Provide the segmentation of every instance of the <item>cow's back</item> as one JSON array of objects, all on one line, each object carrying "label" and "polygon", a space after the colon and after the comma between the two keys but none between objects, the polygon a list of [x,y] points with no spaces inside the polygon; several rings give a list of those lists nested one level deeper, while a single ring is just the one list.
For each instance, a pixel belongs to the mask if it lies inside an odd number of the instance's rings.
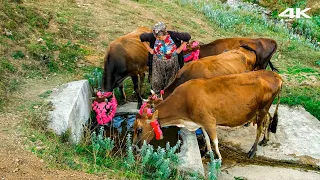
[{"label": "cow's back", "polygon": [[239,48],[241,44],[240,41],[247,41],[251,39],[247,38],[226,38],[224,39],[218,39],[210,43],[204,45],[200,45],[200,53],[199,58],[207,57],[208,56],[217,55],[223,53],[223,52],[238,48]]},{"label": "cow's back", "polygon": [[120,37],[110,43],[109,48],[107,53],[109,57],[108,61],[117,61],[117,63],[114,63],[120,66],[125,66],[126,71],[128,71],[129,75],[136,74],[141,71],[141,72],[146,71],[147,68],[146,63],[148,55],[148,52],[146,48],[142,43],[139,38],[142,33],[147,32],[151,32],[151,29],[144,27],[139,27],[139,28],[132,32],[126,35]]}]

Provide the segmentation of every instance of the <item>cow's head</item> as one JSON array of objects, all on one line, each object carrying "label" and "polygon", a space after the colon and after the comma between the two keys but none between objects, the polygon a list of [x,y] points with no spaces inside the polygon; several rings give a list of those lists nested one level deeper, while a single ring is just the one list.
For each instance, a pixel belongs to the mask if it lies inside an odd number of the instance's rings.
[{"label": "cow's head", "polygon": [[158,118],[158,111],[156,110],[153,114],[149,115],[145,113],[136,115],[136,119],[134,123],[133,129],[134,129],[133,141],[133,145],[138,148],[140,148],[143,142],[146,141],[146,143],[149,143],[155,136],[156,135],[154,130],[151,124],[156,122]]}]

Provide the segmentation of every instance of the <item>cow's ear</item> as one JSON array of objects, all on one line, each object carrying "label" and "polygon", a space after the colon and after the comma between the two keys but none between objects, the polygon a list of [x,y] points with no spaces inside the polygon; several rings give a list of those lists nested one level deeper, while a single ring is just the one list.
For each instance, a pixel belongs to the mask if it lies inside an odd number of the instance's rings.
[{"label": "cow's ear", "polygon": [[152,116],[151,120],[154,121],[158,119],[158,113],[159,113],[157,109],[152,115]]}]

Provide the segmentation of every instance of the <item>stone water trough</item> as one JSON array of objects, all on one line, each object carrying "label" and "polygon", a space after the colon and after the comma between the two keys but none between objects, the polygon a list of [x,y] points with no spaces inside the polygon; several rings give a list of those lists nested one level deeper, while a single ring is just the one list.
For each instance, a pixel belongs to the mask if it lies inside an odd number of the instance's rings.
[{"label": "stone water trough", "polygon": [[[300,107],[293,108],[282,105],[279,108],[279,119],[278,130],[276,134],[271,134],[270,140],[267,146],[258,146],[257,156],[268,158],[272,160],[287,160],[315,166],[320,168],[320,121]],[[83,125],[86,124],[89,118],[91,109],[91,102],[90,98],[92,93],[88,81],[83,80],[71,82],[54,89],[50,97],[50,101],[52,102],[55,109],[50,113],[51,121],[48,127],[52,129],[59,135],[69,130],[71,133],[71,141],[75,143],[79,142],[83,132]],[[236,149],[236,151],[248,152],[254,141],[256,131],[256,127],[252,126],[248,127],[240,127],[236,128],[218,127],[218,136],[220,143]],[[180,132],[183,142],[180,155],[183,162],[181,168],[188,171],[196,171],[204,175],[204,170],[198,145],[196,135],[182,128]],[[118,107],[117,114],[133,114],[137,112],[137,103],[130,102],[122,106]],[[271,111],[273,115],[274,106],[272,106]],[[166,136],[165,131],[163,136]]]},{"label": "stone water trough", "polygon": [[[51,121],[49,124],[49,128],[53,130],[56,134],[60,135],[70,130],[71,136],[71,141],[74,143],[78,143],[81,139],[83,131],[83,127],[87,122],[90,116],[92,99],[90,100],[92,93],[90,86],[87,80],[80,80],[61,85],[57,88],[53,89],[53,92],[49,98],[53,105],[54,109],[50,114]],[[190,132],[183,128],[180,131],[183,142],[179,156],[183,162],[181,166],[182,170],[190,172],[195,171],[203,175],[204,175],[204,168],[202,162],[200,151],[198,147],[197,139],[195,133]],[[137,108],[137,103],[130,102],[117,108],[117,114],[133,114],[138,112]]]}]

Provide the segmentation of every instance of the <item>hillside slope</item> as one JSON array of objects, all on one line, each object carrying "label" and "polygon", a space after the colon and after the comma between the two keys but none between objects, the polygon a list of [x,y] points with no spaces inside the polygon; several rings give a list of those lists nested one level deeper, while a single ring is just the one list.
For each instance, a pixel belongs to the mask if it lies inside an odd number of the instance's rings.
[{"label": "hillside slope", "polygon": [[[37,112],[42,109],[43,98],[48,94],[49,90],[60,84],[73,80],[82,79],[84,74],[91,71],[94,66],[102,67],[104,54],[109,43],[116,38],[129,32],[140,26],[152,27],[157,21],[164,21],[170,29],[190,32],[192,39],[207,43],[219,38],[240,36],[253,37],[267,37],[276,39],[279,47],[277,52],[271,61],[277,66],[286,81],[282,96],[282,103],[287,103],[291,105],[302,105],[319,119],[320,115],[320,52],[310,47],[303,41],[292,39],[283,31],[265,26],[256,13],[245,10],[234,10],[219,4],[213,6],[209,9],[204,9],[206,1],[198,4],[190,0],[172,1],[166,0],[158,1],[139,0],[135,1],[125,0],[77,0],[71,1],[67,0],[51,1],[47,0],[35,1],[14,1],[2,0],[0,4],[0,104],[0,139],[5,139],[0,146],[0,157],[1,161],[0,174],[6,177],[16,177],[18,173],[22,178],[24,173],[31,177],[42,178],[48,171],[43,164],[54,168],[73,169],[72,163],[77,163],[62,152],[56,152],[60,157],[52,160],[50,154],[58,145],[49,141],[51,136],[44,133],[42,127],[46,125]],[[87,177],[82,173],[76,172],[52,171],[62,177]],[[130,96],[133,91],[129,81],[126,81],[126,93]],[[26,150],[26,146],[43,159],[46,163],[37,163],[41,160]],[[33,149],[39,146],[47,146],[45,151],[37,151]],[[83,165],[80,170],[87,171],[89,165]],[[215,18],[210,17],[210,12],[214,10],[216,14]],[[124,175],[115,175],[118,179]],[[33,142],[34,136],[38,139]],[[30,128],[30,122],[34,122]],[[22,163],[26,165],[15,165]]]}]

